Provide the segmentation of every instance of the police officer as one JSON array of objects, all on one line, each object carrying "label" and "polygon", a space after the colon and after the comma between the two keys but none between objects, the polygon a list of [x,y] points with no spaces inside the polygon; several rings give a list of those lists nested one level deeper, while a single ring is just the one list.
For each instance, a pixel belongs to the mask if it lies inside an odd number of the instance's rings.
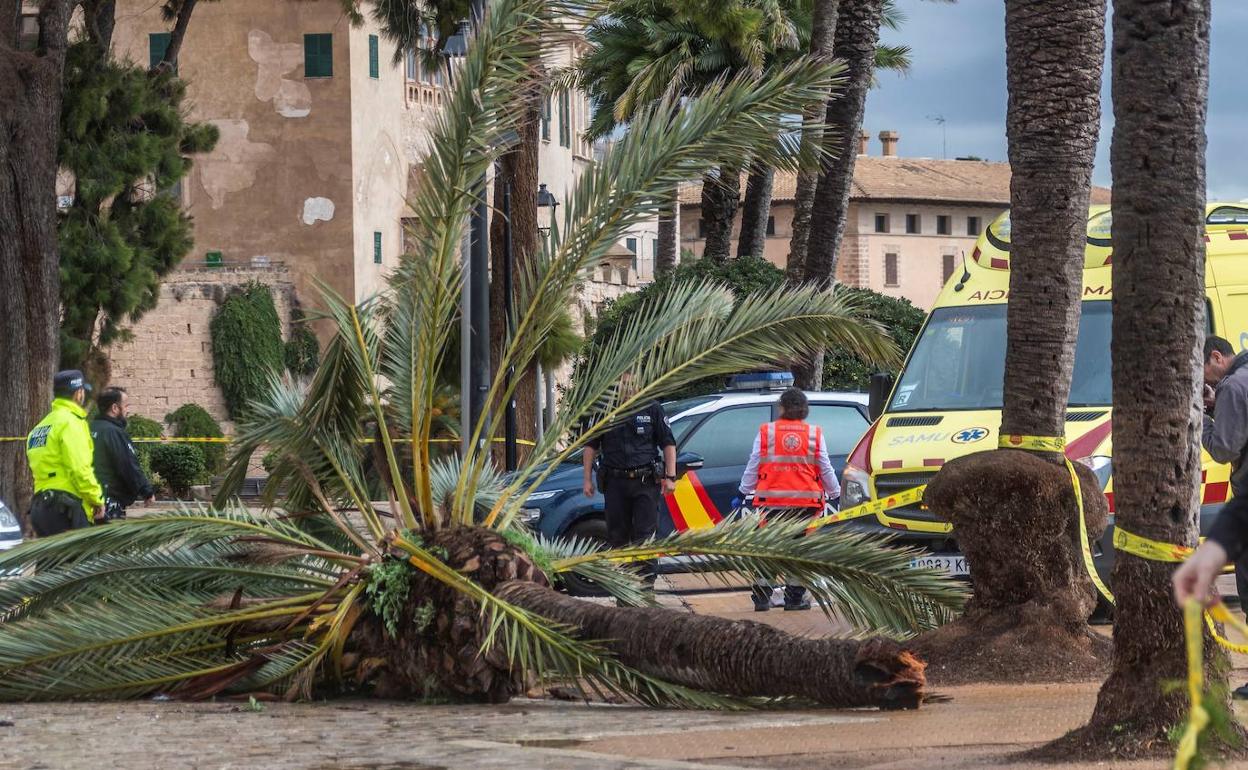
[{"label": "police officer", "polygon": [[102,490],[93,470],[93,444],[84,406],[90,388],[81,370],[69,370],[56,373],[53,383],[54,399],[49,413],[27,436],[27,457],[34,479],[34,495],[30,512],[31,525],[38,536],[46,536],[104,521],[104,502]]},{"label": "police officer", "polygon": [[[740,484],[740,497],[732,501],[735,509],[743,498],[754,497],[756,507],[765,515],[769,510],[784,515],[816,516],[822,513],[825,499],[839,501],[840,489],[821,428],[804,422],[809,415],[809,403],[804,391],[790,387],[779,396],[780,420],[761,425]],[[785,586],[784,610],[788,611],[809,610],[812,605],[803,586],[790,584]],[[752,593],[756,612],[770,610],[771,586],[765,582],[754,585]]]},{"label": "police officer", "polygon": [[127,508],[142,498],[147,505],[154,501],[153,487],[142,470],[134,445],[126,431],[128,411],[128,396],[123,388],[111,387],[103,390],[97,398],[97,418],[91,422],[91,434],[94,444],[94,469],[105,496],[106,519],[125,519]]},{"label": "police officer", "polygon": [[[660,493],[672,493],[676,479],[676,443],[662,406],[655,400],[638,410],[617,420],[604,432],[589,441],[583,453],[583,492],[588,497],[594,496],[593,464],[600,454],[599,484],[604,495],[608,542],[613,548],[648,540],[657,532]],[[652,588],[655,577],[655,562],[645,562],[640,565],[643,577]],[[620,383],[621,395],[627,395],[631,388],[631,375],[625,374]]]}]

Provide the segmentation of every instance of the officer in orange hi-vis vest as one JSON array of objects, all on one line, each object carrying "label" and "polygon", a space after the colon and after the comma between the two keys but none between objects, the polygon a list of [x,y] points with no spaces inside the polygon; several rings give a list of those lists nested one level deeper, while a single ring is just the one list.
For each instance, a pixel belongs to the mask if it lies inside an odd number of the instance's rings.
[{"label": "officer in orange hi-vis vest", "polygon": [[[807,397],[799,388],[789,388],[779,398],[780,419],[761,426],[740,485],[742,499],[754,495],[754,505],[765,515],[768,510],[791,511],[803,516],[816,516],[822,514],[825,498],[835,499],[840,497],[840,487],[830,460],[821,428],[804,422],[810,413]],[[812,606],[805,588],[799,585],[786,585],[784,610],[808,610]],[[756,612],[770,609],[771,586],[764,583],[754,586],[753,597]]]}]

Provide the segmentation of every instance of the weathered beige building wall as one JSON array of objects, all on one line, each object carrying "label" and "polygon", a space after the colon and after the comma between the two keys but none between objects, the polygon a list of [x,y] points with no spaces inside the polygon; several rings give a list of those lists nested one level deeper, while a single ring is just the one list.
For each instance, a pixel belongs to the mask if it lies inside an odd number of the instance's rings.
[{"label": "weathered beige building wall", "polygon": [[112,346],[109,351],[113,384],[126,388],[130,396],[132,413],[158,420],[184,403],[196,403],[203,407],[232,434],[224,399],[213,375],[212,346],[210,324],[220,305],[231,291],[255,281],[269,286],[281,321],[283,338],[288,338],[292,308],[296,301],[293,276],[284,266],[272,265],[265,268],[235,267],[180,269],[169,275],[161,286],[158,306],[131,328],[134,337],[129,341]]},{"label": "weathered beige building wall", "polygon": [[[968,235],[968,218],[975,218],[973,225],[981,229],[1005,209],[989,207],[970,207],[954,204],[908,204],[866,201],[851,203],[837,264],[837,279],[848,285],[866,287],[886,295],[906,298],[920,308],[929,309],[943,285],[949,256],[957,264],[973,250],[977,235]],[[767,236],[764,257],[779,267],[785,267],[792,234],[793,206],[791,202],[777,202],[771,209],[775,234]],[[699,236],[698,207],[685,206],[681,226],[681,245],[700,257],[705,247],[705,239]],[[876,214],[887,216],[888,232],[875,233]],[[906,233],[907,215],[918,217],[919,233]],[[937,233],[938,217],[949,217],[949,234]],[[895,255],[897,272],[891,277],[886,267],[890,254]],[[740,229],[739,213],[733,231],[734,244]]]},{"label": "weathered beige building wall", "polygon": [[[251,2],[244,9],[232,2],[198,4],[179,61],[179,72],[187,81],[192,117],[213,122],[222,136],[213,153],[197,158],[182,193],[195,222],[195,248],[184,264],[202,263],[208,252],[218,251],[228,265],[286,261],[302,297],[311,305],[320,302],[314,283],[320,279],[348,298],[356,296],[356,273],[346,268],[355,259],[352,133],[352,30],[339,5],[331,0],[306,0],[302,2]],[[149,59],[149,34],[167,32],[171,24],[161,18],[160,4],[144,0],[118,0],[114,54],[145,65]],[[304,77],[304,33],[333,34],[333,77]]]}]

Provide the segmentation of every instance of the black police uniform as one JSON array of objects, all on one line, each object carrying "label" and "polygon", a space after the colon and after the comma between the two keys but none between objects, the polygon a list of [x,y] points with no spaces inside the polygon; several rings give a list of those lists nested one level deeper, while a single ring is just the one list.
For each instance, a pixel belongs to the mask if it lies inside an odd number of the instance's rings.
[{"label": "black police uniform", "polygon": [[133,444],[125,429],[126,420],[107,417],[100,417],[91,422],[91,431],[94,444],[94,468],[96,476],[104,492],[107,519],[125,518],[127,508],[139,500],[145,500],[153,495],[152,485],[143,472]]},{"label": "black police uniform", "polygon": [[[661,480],[665,470],[662,464],[662,449],[676,444],[662,406],[657,402],[653,402],[627,417],[622,418],[587,444],[598,453],[600,465],[598,473],[599,487],[604,495],[608,542],[613,548],[643,541],[653,536],[657,530]],[[653,580],[655,566],[651,561],[641,565],[643,571]]]}]

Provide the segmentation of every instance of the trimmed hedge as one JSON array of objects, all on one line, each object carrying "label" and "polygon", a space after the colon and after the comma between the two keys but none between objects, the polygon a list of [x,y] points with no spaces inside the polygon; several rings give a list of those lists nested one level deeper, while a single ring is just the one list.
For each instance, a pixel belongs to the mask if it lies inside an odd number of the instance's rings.
[{"label": "trimmed hedge", "polygon": [[153,447],[151,451],[151,467],[169,488],[174,496],[180,498],[189,498],[190,487],[205,481],[206,472],[203,453],[198,447],[182,444],[161,444]]},{"label": "trimmed hedge", "polygon": [[[203,408],[197,404],[187,403],[165,416],[165,422],[173,428],[173,436],[181,438],[220,438],[224,435],[218,422]],[[224,465],[226,449],[224,444],[214,443],[188,444],[202,453],[207,474],[214,475],[220,472]]]}]

